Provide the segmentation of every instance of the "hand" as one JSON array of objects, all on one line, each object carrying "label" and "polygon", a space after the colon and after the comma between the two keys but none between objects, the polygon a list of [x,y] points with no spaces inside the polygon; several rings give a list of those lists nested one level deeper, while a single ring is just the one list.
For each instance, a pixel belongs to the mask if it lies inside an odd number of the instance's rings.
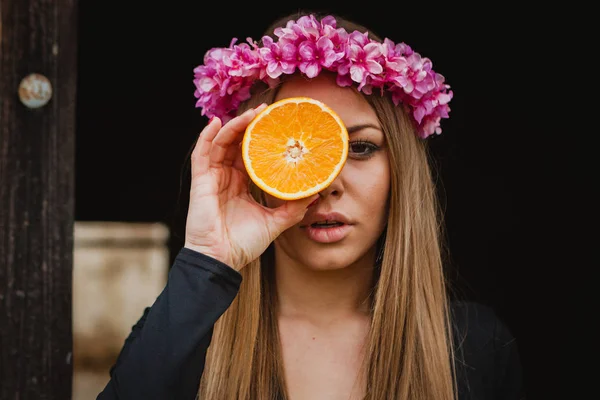
[{"label": "hand", "polygon": [[299,200],[289,201],[276,208],[268,208],[256,202],[250,194],[248,185],[249,179],[242,160],[240,144],[246,127],[266,105],[262,105],[257,108],[249,110],[233,119],[223,126],[219,118],[214,118],[202,131],[192,155],[190,200],[186,224],[185,247],[192,249],[212,257],[235,269],[239,270],[262,254],[273,240],[277,238],[282,232],[302,220],[309,204],[319,195]]}]

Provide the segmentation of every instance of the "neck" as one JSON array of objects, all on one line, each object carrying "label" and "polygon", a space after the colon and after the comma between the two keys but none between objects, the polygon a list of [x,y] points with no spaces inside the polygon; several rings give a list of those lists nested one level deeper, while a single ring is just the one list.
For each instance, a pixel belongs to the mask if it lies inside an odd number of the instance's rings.
[{"label": "neck", "polygon": [[278,302],[278,312],[281,317],[302,318],[317,323],[325,323],[342,318],[368,315],[370,309],[368,298],[372,289],[373,279],[374,251],[370,252],[353,264],[346,267],[334,270],[314,270],[290,258],[280,249],[276,248],[275,259],[275,272]]}]

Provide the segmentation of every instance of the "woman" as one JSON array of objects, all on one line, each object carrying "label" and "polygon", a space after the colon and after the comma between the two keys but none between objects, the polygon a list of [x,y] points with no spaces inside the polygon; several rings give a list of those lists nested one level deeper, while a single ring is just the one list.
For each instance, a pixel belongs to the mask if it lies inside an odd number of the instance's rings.
[{"label": "woman", "polygon": [[[451,93],[442,76],[432,72],[430,63],[406,46],[375,38],[367,29],[337,17],[319,18],[312,14],[279,20],[257,48],[248,43],[207,53],[205,64],[197,69],[198,104],[211,119],[201,133],[192,155],[192,176],[185,245],[175,260],[164,290],[135,326],[111,372],[111,379],[98,399],[399,399],[518,399],[522,393],[518,355],[512,336],[489,309],[476,305],[449,301],[442,263],[440,217],[427,156],[426,137],[441,133],[440,121],[447,116]],[[340,115],[350,134],[349,157],[340,175],[330,186],[314,197],[284,203],[252,187],[240,159],[239,142],[248,123],[267,105],[277,100],[302,95],[323,101]],[[234,71],[226,80],[221,79],[224,71]]]}]

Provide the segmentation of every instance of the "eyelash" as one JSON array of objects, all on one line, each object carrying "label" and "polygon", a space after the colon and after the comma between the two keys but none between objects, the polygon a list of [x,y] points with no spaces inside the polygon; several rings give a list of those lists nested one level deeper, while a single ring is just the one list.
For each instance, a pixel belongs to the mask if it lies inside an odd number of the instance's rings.
[{"label": "eyelash", "polygon": [[[371,142],[366,140],[357,140],[349,143],[349,154],[353,156],[353,158],[363,159],[367,159],[373,156],[375,152],[379,150],[379,146],[378,146]],[[362,146],[366,146],[365,153],[354,153],[352,150],[353,146]]]}]

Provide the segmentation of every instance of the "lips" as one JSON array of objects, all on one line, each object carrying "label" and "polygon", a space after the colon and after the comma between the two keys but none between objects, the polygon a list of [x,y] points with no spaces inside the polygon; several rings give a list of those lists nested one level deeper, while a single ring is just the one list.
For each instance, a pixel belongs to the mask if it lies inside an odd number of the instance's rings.
[{"label": "lips", "polygon": [[309,225],[312,227],[317,228],[329,228],[344,225],[344,223],[338,221],[332,220],[321,220],[323,221],[318,221]]},{"label": "lips", "polygon": [[345,215],[335,212],[329,213],[317,213],[306,216],[300,225],[300,228],[304,230],[308,238],[313,241],[320,243],[332,243],[340,241],[346,237],[350,233],[353,224],[350,221]]},{"label": "lips", "polygon": [[314,226],[341,225],[351,225],[350,219],[343,214],[338,212],[332,212],[324,213],[321,212],[317,213],[311,213],[306,215],[302,222],[301,221],[300,227]]}]

